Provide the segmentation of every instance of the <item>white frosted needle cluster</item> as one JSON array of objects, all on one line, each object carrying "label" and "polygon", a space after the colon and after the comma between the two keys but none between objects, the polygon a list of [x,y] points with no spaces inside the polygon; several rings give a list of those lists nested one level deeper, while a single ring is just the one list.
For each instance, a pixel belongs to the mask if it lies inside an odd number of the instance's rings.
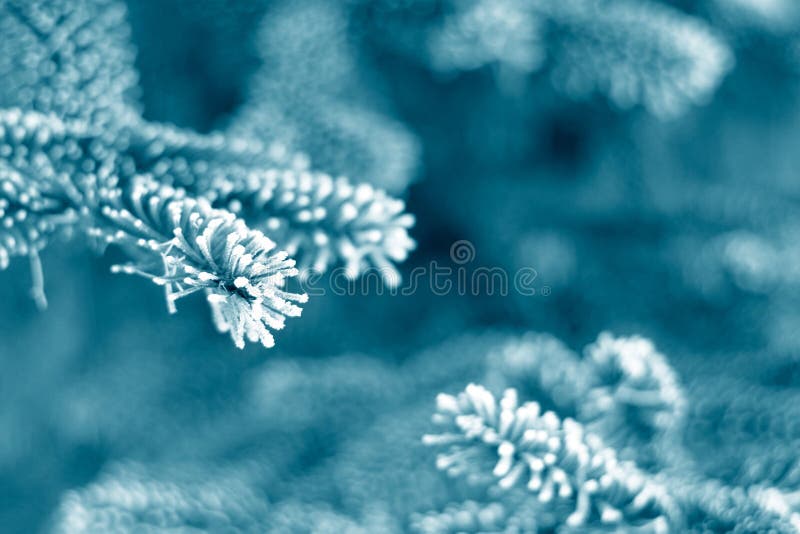
[{"label": "white frosted needle cluster", "polygon": [[8,265],[10,257],[35,253],[44,248],[48,237],[61,227],[74,223],[78,217],[77,212],[68,203],[54,195],[46,189],[53,184],[38,184],[29,182],[17,171],[0,161],[0,269],[5,269]]},{"label": "white frosted needle cluster", "polygon": [[404,201],[392,198],[368,184],[353,185],[345,178],[333,178],[326,174],[292,170],[252,172],[241,182],[217,183],[215,189],[214,205],[225,208],[249,221],[255,221],[261,213],[261,227],[294,257],[298,257],[301,268],[323,273],[332,265],[343,263],[347,277],[354,278],[369,268],[376,268],[387,282],[396,285],[401,277],[392,262],[404,261],[415,245],[407,230],[414,224],[413,216],[404,212]]},{"label": "white frosted needle cluster", "polygon": [[0,91],[0,107],[18,106],[28,110],[51,112],[62,118],[81,119],[96,124],[103,124],[118,119],[138,78],[133,66],[135,51],[130,42],[130,29],[127,22],[125,2],[118,0],[4,0],[0,6],[0,77],[3,81]]},{"label": "white frosted needle cluster", "polygon": [[438,70],[472,70],[494,63],[510,66],[524,74],[538,70],[545,58],[542,39],[542,21],[533,15],[531,8],[518,0],[480,0],[470,4],[459,4],[458,10],[446,18],[441,29],[433,33],[429,40],[429,47],[433,66]]},{"label": "white frosted needle cluster", "polygon": [[33,113],[24,113],[15,109],[0,111],[0,269],[6,268],[11,257],[33,254],[44,248],[50,236],[59,228],[73,223],[78,218],[71,201],[80,194],[68,195],[67,180],[60,176],[52,164],[48,152],[53,139],[63,140],[64,132],[63,126],[57,119]]},{"label": "white frosted needle cluster", "polygon": [[[12,109],[0,110],[0,270],[5,269],[13,256],[29,256],[33,283],[32,293],[39,307],[45,307],[44,282],[38,254],[56,233],[69,233],[75,226],[93,199],[92,193],[86,194],[85,190],[99,191],[104,162],[101,154],[96,160],[88,158],[82,145],[84,124],[76,121],[67,126],[55,116]],[[103,150],[98,146],[94,152],[100,154]]]},{"label": "white frosted needle cluster", "polygon": [[354,278],[371,268],[377,269],[388,283],[399,283],[399,274],[393,263],[405,260],[415,244],[407,232],[414,223],[413,216],[404,212],[405,203],[368,184],[355,185],[346,177],[333,178],[329,174],[310,171],[308,158],[304,154],[292,152],[278,142],[267,146],[256,140],[212,134],[204,136],[167,126],[147,124],[130,131],[130,167],[138,174],[149,174],[158,182],[182,187],[192,196],[207,198],[213,206],[234,213],[251,227],[261,230],[298,261],[300,269],[324,272],[337,265],[343,265],[347,275]]},{"label": "white frosted needle cluster", "polygon": [[431,59],[434,67],[441,70],[472,70],[492,63],[508,66],[519,72],[534,72],[546,64],[550,66],[553,82],[559,90],[575,98],[585,98],[596,91],[605,94],[617,107],[627,108],[640,103],[658,117],[671,117],[684,113],[690,105],[703,103],[709,99],[733,65],[733,55],[724,41],[701,20],[659,3],[648,0],[477,0],[469,2],[451,2],[455,9],[446,19],[441,30],[433,33],[430,43]]},{"label": "white frosted needle cluster", "polygon": [[571,96],[582,97],[596,90],[605,94],[620,109],[641,103],[652,113],[660,117],[670,117],[682,114],[690,104],[702,104],[708,100],[734,63],[731,51],[722,39],[699,19],[686,15],[671,7],[646,0],[561,0],[537,3],[537,7],[561,35],[551,51],[554,61],[553,79],[557,86]]},{"label": "white frosted needle cluster", "polygon": [[[684,415],[686,408],[686,400],[675,373],[664,357],[656,349],[650,340],[637,336],[616,338],[607,332],[602,332],[596,342],[586,348],[584,362],[595,382],[591,388],[581,410],[581,420],[591,420],[617,410],[617,416],[628,424],[635,422],[642,424],[652,431],[666,430],[679,421]],[[634,415],[638,421],[631,421]]]},{"label": "white frosted needle cluster", "polygon": [[44,192],[25,181],[20,174],[0,162],[0,270],[7,268],[11,256],[27,255],[30,261],[32,278],[32,295],[40,308],[45,308],[47,303],[44,291],[44,283],[39,251],[45,247],[48,237],[62,227],[70,227],[78,218],[76,212],[55,198],[49,197]]},{"label": "white frosted needle cluster", "polygon": [[[494,502],[487,504],[469,500],[459,503],[452,503],[446,506],[444,510],[411,515],[411,531],[423,534],[449,534],[473,532],[487,533],[538,532],[535,517],[529,517],[532,510],[521,507],[512,510],[500,503]],[[518,512],[523,512],[523,517],[515,516]]]},{"label": "white frosted needle cluster", "polygon": [[64,534],[111,532],[120,533],[189,532],[263,532],[264,520],[270,507],[241,473],[235,470],[224,471],[208,466],[181,465],[176,467],[163,465],[148,465],[126,462],[112,464],[90,485],[66,493],[54,515],[52,532]]},{"label": "white frosted needle cluster", "polygon": [[423,441],[427,444],[447,447],[437,458],[437,466],[452,476],[466,476],[478,482],[487,469],[486,460],[494,464],[490,477],[504,490],[525,482],[528,491],[536,495],[541,503],[570,503],[572,511],[565,520],[568,525],[578,526],[593,522],[612,524],[657,520],[664,522],[659,488],[653,484],[634,465],[618,462],[613,450],[603,446],[598,437],[586,433],[580,424],[570,419],[561,420],[554,412],[543,412],[535,401],[518,406],[516,390],[508,389],[498,404],[492,394],[482,386],[471,384],[457,396],[441,394],[437,397],[437,413],[433,422],[446,428],[441,434],[424,436]]},{"label": "white frosted needle cluster", "polygon": [[211,305],[216,325],[222,332],[229,332],[237,347],[243,348],[246,339],[270,347],[275,343],[269,329],[278,330],[283,329],[285,317],[296,317],[302,313],[298,304],[307,301],[307,295],[288,292],[282,289],[288,279],[297,275],[293,260],[284,252],[274,252],[275,243],[261,233],[250,229],[232,214],[211,208],[206,201],[182,198],[179,190],[137,183],[119,207],[105,207],[103,214],[113,230],[109,233],[100,228],[99,232],[109,236],[109,240],[127,248],[138,261],[132,264],[116,267],[115,271],[146,276],[165,287],[170,310],[174,312],[174,300],[204,289]]}]

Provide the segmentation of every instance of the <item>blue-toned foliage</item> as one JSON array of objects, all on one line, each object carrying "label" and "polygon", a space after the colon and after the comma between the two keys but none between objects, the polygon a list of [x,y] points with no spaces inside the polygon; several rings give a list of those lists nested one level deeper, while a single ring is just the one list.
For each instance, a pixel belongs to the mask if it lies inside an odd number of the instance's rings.
[{"label": "blue-toned foliage", "polygon": [[800,532],[800,301],[799,238],[800,8],[786,0],[0,0],[0,424],[0,530],[4,532],[512,533],[687,532]]},{"label": "blue-toned foliage", "polygon": [[[5,228],[0,247],[0,269],[8,266],[10,256],[29,256],[36,301],[44,308],[45,300],[39,255],[50,235],[66,228],[80,227],[101,247],[113,242],[139,257],[135,263],[115,268],[117,272],[141,274],[166,288],[168,308],[173,312],[176,299],[202,289],[206,290],[218,330],[229,331],[237,347],[243,348],[245,337],[270,348],[275,342],[266,327],[282,329],[285,316],[300,316],[300,308],[291,302],[305,302],[307,296],[282,290],[287,278],[299,274],[287,252],[269,255],[276,243],[224,210],[213,210],[208,201],[219,203],[259,223],[293,254],[302,249],[304,267],[321,272],[343,257],[349,277],[354,278],[369,265],[375,265],[395,285],[400,277],[390,260],[403,261],[415,244],[406,234],[414,219],[402,214],[404,205],[367,185],[352,187],[345,177],[334,181],[326,175],[311,175],[302,154],[288,157],[282,144],[267,151],[262,140],[278,143],[275,131],[245,138],[227,138],[222,134],[204,136],[145,123],[125,98],[136,79],[122,4],[113,2],[23,4],[3,3],[0,20],[11,26],[5,42],[25,53],[28,66],[7,66],[12,91],[7,98],[10,108],[1,115],[3,181],[0,208]],[[186,190],[199,200],[184,196]]]},{"label": "blue-toned foliage", "polygon": [[349,25],[357,23],[348,21],[346,3],[314,0],[276,2],[270,6],[259,28],[254,45],[263,62],[250,83],[247,102],[235,114],[228,128],[238,134],[281,140],[294,150],[303,150],[317,165],[334,175],[360,176],[377,186],[395,192],[404,190],[414,178],[419,159],[418,142],[402,124],[381,113],[386,104],[379,91],[369,85],[377,82],[359,69],[359,52]]},{"label": "blue-toned foliage", "polygon": [[[409,42],[398,40],[398,44],[439,71],[468,71],[491,65],[499,67],[501,85],[518,85],[516,78],[547,68],[554,86],[570,97],[583,99],[597,92],[603,93],[618,107],[624,109],[640,104],[659,117],[673,117],[686,111],[689,104],[706,102],[732,66],[733,56],[726,43],[703,22],[657,2],[646,0],[480,0],[408,3],[381,0],[375,18],[387,17],[396,23],[417,25],[419,39]],[[414,17],[413,12],[445,15],[431,25],[431,17]],[[418,8],[418,4],[429,5],[427,10]]]},{"label": "blue-toned foliage", "polygon": [[471,384],[457,397],[442,394],[437,399],[438,412],[435,422],[446,427],[442,433],[423,437],[426,444],[446,446],[447,451],[437,456],[437,467],[452,476],[465,476],[470,483],[481,484],[490,473],[500,489],[510,489],[518,485],[525,487],[544,506],[562,509],[561,502],[575,503],[564,508],[567,515],[553,518],[553,527],[562,524],[575,527],[596,522],[607,524],[635,524],[637,520],[665,522],[673,505],[661,502],[666,490],[649,485],[645,476],[632,465],[619,462],[614,452],[572,419],[561,420],[554,412],[542,410],[537,402],[519,404],[516,390],[508,389],[498,403],[490,392],[482,387]]},{"label": "blue-toned foliage", "polygon": [[[450,431],[423,437],[426,444],[444,446],[448,449],[437,457],[437,466],[452,476],[463,476],[473,484],[495,483],[504,492],[520,485],[537,498],[521,499],[517,496],[494,495],[484,510],[493,510],[488,519],[470,501],[466,503],[468,518],[460,528],[480,532],[485,521],[498,530],[516,528],[526,532],[557,530],[618,528],[628,531],[666,532],[704,529],[712,525],[718,529],[766,530],[791,532],[800,526],[796,497],[774,488],[753,486],[747,491],[692,479],[692,474],[653,476],[638,470],[634,464],[618,461],[614,450],[605,447],[597,436],[587,432],[581,424],[571,419],[562,420],[552,411],[543,412],[536,401],[518,405],[516,389],[507,390],[499,402],[483,387],[470,384],[460,396],[440,395],[437,399],[438,412],[434,420]],[[441,514],[430,514],[417,520],[420,530],[426,532],[449,532],[456,513],[449,507]]]},{"label": "blue-toned foliage", "polygon": [[[457,396],[439,394],[438,415],[429,423],[432,402],[417,397],[441,389],[457,392],[464,380],[491,380],[502,352],[514,378],[521,379],[519,357],[508,356],[523,348],[552,356],[549,367],[571,366],[556,357],[568,350],[554,339],[531,333],[520,338],[498,334],[457,338],[419,354],[400,366],[355,356],[306,361],[279,360],[267,362],[244,387],[223,388],[230,395],[216,415],[207,414],[204,422],[181,426],[168,432],[188,433],[166,450],[148,454],[146,463],[124,463],[109,469],[92,485],[65,495],[54,518],[56,531],[85,531],[90,525],[124,531],[140,528],[196,528],[291,532],[365,531],[398,532],[520,532],[637,530],[655,532],[723,530],[793,532],[800,521],[792,488],[764,477],[743,486],[728,485],[702,474],[708,450],[690,451],[676,459],[681,463],[656,471],[636,467],[637,458],[623,459],[582,422],[541,408],[536,399],[558,392],[558,381],[550,380],[520,397],[516,390],[507,390],[501,400],[482,386],[471,385]],[[586,353],[616,345],[648,345],[644,339],[616,339],[603,335]],[[680,448],[684,429],[669,426],[673,448]],[[437,472],[433,464],[459,478],[453,480]],[[634,356],[653,358],[653,352],[632,352]],[[431,445],[441,450],[437,461]],[[526,376],[536,379],[529,364]],[[428,372],[435,363],[441,373]],[[640,424],[631,419],[634,432]]]},{"label": "blue-toned foliage", "polygon": [[133,67],[135,51],[130,41],[130,29],[127,22],[125,4],[117,0],[57,0],[50,2],[35,2],[9,0],[3,2],[0,24],[3,39],[0,43],[0,74],[4,81],[0,96],[0,105],[4,108],[18,107],[56,115],[61,118],[78,119],[100,126],[106,126],[135,105],[137,74]]}]

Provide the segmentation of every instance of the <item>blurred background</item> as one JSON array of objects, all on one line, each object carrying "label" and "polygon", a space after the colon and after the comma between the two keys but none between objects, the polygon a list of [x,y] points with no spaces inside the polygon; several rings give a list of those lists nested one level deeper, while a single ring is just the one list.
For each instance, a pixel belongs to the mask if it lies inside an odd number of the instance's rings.
[{"label": "blurred background", "polygon": [[[251,344],[241,351],[215,330],[202,297],[183,299],[176,315],[168,315],[160,288],[109,272],[114,254],[98,257],[80,239],[55,241],[41,253],[49,308],[40,312],[31,298],[27,261],[13,261],[0,278],[0,531],[162,531],[407,532],[412,514],[440,508],[458,498],[435,468],[435,453],[418,446],[439,391],[458,392],[470,381],[482,381],[485,354],[528,331],[546,332],[577,353],[603,331],[649,338],[673,368],[687,398],[687,424],[674,445],[685,450],[695,475],[735,487],[766,483],[790,494],[799,490],[800,280],[800,5],[792,0],[341,0],[128,0],[121,39],[135,50],[136,99],[143,118],[206,133],[222,130],[281,142],[308,155],[313,166],[377,186],[406,201],[418,247],[399,268],[404,276],[435,263],[455,269],[534,269],[533,292],[437,291],[427,283],[397,296],[368,291],[314,297],[277,337],[274,350]],[[59,9],[101,13],[122,3],[62,0]],[[21,58],[26,52],[10,32],[0,32],[2,54]],[[6,26],[26,4],[0,0],[0,22]],[[472,255],[466,264],[453,260],[453,243],[468,241]],[[1,63],[4,76],[35,65]],[[705,531],[732,531],[735,521]],[[0,89],[0,105],[15,101]]]}]

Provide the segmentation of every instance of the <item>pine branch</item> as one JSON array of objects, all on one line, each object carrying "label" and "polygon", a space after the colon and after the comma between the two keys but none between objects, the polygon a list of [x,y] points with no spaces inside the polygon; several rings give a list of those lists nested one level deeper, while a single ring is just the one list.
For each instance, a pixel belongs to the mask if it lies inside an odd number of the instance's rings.
[{"label": "pine branch", "polygon": [[[667,118],[683,114],[691,104],[702,104],[710,98],[733,65],[733,56],[727,44],[702,21],[661,4],[647,0],[477,0],[468,2],[450,2],[445,4],[445,15],[439,24],[427,29],[427,51],[421,52],[435,70],[446,72],[478,69],[488,65],[500,66],[502,73],[528,74],[546,69],[557,89],[573,99],[584,99],[596,93],[603,93],[616,107],[625,109],[639,104],[658,117]],[[399,31],[419,31],[412,28]]]},{"label": "pine branch", "polygon": [[[38,253],[54,233],[75,227],[88,213],[97,212],[105,197],[146,175],[159,182],[185,190],[190,196],[208,198],[216,208],[229,207],[300,256],[303,268],[321,271],[344,262],[348,276],[355,276],[374,265],[391,283],[400,279],[391,261],[403,261],[414,245],[407,232],[414,219],[402,213],[404,204],[368,187],[352,187],[343,177],[334,183],[324,174],[311,174],[312,186],[323,188],[313,196],[307,189],[308,158],[277,142],[269,144],[217,133],[206,136],[163,125],[149,124],[139,117],[130,98],[136,79],[124,5],[116,0],[81,0],[76,4],[61,0],[47,3],[7,1],[0,4],[0,25],[11,50],[0,59],[0,71],[7,83],[0,90],[0,106],[18,106],[25,111],[22,119],[17,111],[3,112],[0,122],[3,127],[2,180],[6,191],[0,197],[0,214],[6,227],[0,234],[0,268],[7,265],[11,256],[28,255],[32,264],[37,302],[45,304]],[[27,54],[17,64],[18,50]]]},{"label": "pine branch", "polygon": [[249,85],[247,101],[233,116],[228,130],[232,133],[258,139],[282,139],[292,150],[307,153],[316,167],[336,176],[342,175],[361,180],[396,194],[402,192],[415,177],[420,148],[413,134],[403,124],[390,117],[391,108],[382,96],[383,91],[370,89],[379,82],[373,76],[367,77],[359,68],[362,58],[357,47],[358,29],[349,20],[345,5],[317,0],[278,2],[263,19],[254,46],[264,65],[254,75]]},{"label": "pine branch", "polygon": [[113,271],[144,276],[165,287],[169,310],[175,312],[174,301],[201,290],[205,292],[212,309],[216,325],[221,332],[229,332],[236,346],[243,349],[246,338],[268,348],[274,346],[274,339],[268,329],[281,330],[287,317],[298,317],[302,311],[294,302],[307,302],[307,295],[288,292],[282,289],[288,279],[299,274],[285,251],[274,253],[275,243],[258,231],[251,230],[231,213],[213,209],[201,199],[182,198],[179,191],[147,182],[137,183],[111,204],[102,206],[99,223],[89,231],[125,248],[135,258],[133,263],[115,267]]},{"label": "pine branch", "polygon": [[141,173],[152,173],[158,182],[174,184],[197,196],[208,198],[215,207],[228,209],[243,219],[252,227],[262,230],[298,260],[301,269],[322,272],[343,263],[347,275],[354,278],[370,268],[376,268],[388,283],[399,283],[399,274],[391,262],[403,262],[415,245],[407,232],[414,222],[413,216],[405,213],[404,203],[367,184],[353,185],[344,176],[334,179],[324,173],[310,171],[304,155],[289,152],[284,145],[276,144],[266,147],[258,141],[221,135],[203,136],[165,126],[150,124],[131,132],[128,153],[132,155],[131,166]]},{"label": "pine branch", "polygon": [[[0,258],[5,266],[10,255],[30,254],[38,268],[38,253],[45,245],[48,237],[61,227],[80,228],[99,244],[117,243],[135,256],[133,264],[121,267],[117,271],[144,275],[165,287],[169,309],[174,312],[174,300],[202,289],[208,294],[218,329],[229,332],[237,347],[243,347],[245,338],[270,346],[275,343],[267,328],[278,329],[283,327],[285,316],[299,316],[300,310],[293,302],[305,302],[306,296],[282,290],[285,280],[298,274],[286,252],[272,253],[275,243],[228,212],[213,209],[206,200],[185,198],[182,192],[133,175],[120,182],[117,153],[104,140],[77,126],[66,126],[54,117],[16,111],[0,112],[3,137],[0,149],[7,156],[1,168],[0,201],[5,229],[0,234]],[[35,268],[36,295],[43,299],[39,269]]]},{"label": "pine branch", "polygon": [[141,464],[127,462],[115,464],[105,470],[96,482],[84,489],[67,493],[53,519],[53,531],[66,533],[104,531],[129,532],[199,529],[209,531],[234,531],[255,532],[264,528],[269,509],[264,499],[242,474],[234,469],[206,469],[195,466],[159,466],[155,469]]},{"label": "pine branch", "polygon": [[650,467],[653,462],[661,462],[662,449],[675,450],[671,436],[683,426],[686,413],[686,399],[677,377],[663,355],[657,352],[651,341],[641,337],[617,338],[604,331],[594,343],[586,347],[583,359],[550,335],[528,334],[517,340],[509,342],[488,353],[486,383],[493,390],[515,387],[523,398],[535,401],[546,408],[576,419],[624,457],[634,459],[642,466]]},{"label": "pine branch", "polygon": [[522,532],[528,533],[536,532],[541,518],[537,522],[536,509],[532,507],[524,507],[512,508],[498,502],[485,503],[470,500],[459,503],[451,503],[440,511],[414,514],[411,519],[411,527],[413,531],[425,534],[451,534],[472,532],[491,533]]},{"label": "pine branch", "polygon": [[4,0],[0,5],[0,77],[4,81],[0,90],[0,107],[14,107],[54,114],[61,118],[79,119],[95,125],[106,125],[119,120],[121,114],[131,113],[138,76],[134,68],[135,51],[130,42],[130,29],[127,23],[125,3],[117,0],[50,0],[46,2],[26,0]]},{"label": "pine branch", "polygon": [[666,6],[644,0],[571,0],[546,2],[542,11],[557,38],[552,48],[553,66],[552,78],[555,84],[568,95],[580,98],[594,91],[603,92],[617,107],[626,108],[640,103],[658,117],[671,117],[684,113],[690,104],[701,104],[708,100],[733,64],[733,56],[727,45],[704,23]]},{"label": "pine branch", "polygon": [[562,519],[571,526],[599,524],[638,524],[655,521],[675,521],[673,506],[663,488],[652,482],[632,464],[619,462],[614,451],[605,447],[597,437],[586,433],[580,424],[571,419],[562,420],[553,412],[542,412],[538,404],[533,402],[518,405],[516,390],[507,390],[498,406],[493,395],[481,386],[471,385],[457,397],[441,394],[437,399],[437,414],[433,421],[445,428],[441,434],[424,436],[424,442],[430,445],[444,446],[447,450],[437,456],[437,467],[452,476],[461,476],[478,483],[495,483],[499,488],[507,490],[522,482],[541,503],[570,503],[571,513]]},{"label": "pine branch", "polygon": [[[128,224],[127,233],[138,229],[131,220],[105,217],[109,231],[91,221],[105,210],[126,210],[139,216],[145,215],[138,196],[132,205],[118,205],[129,194],[141,195],[142,172],[162,183],[179,185],[202,200],[183,202],[181,210],[206,220],[210,217],[218,220],[212,233],[219,243],[225,240],[215,232],[237,232],[255,264],[278,268],[251,248],[257,245],[271,251],[275,244],[263,236],[252,239],[253,232],[220,211],[223,206],[272,237],[291,254],[300,256],[302,268],[321,272],[342,261],[347,275],[354,278],[370,267],[377,268],[388,283],[399,283],[399,274],[391,262],[404,260],[414,244],[407,231],[414,219],[404,212],[404,204],[367,185],[352,187],[345,178],[334,180],[327,175],[303,170],[302,162],[273,150],[278,169],[252,168],[237,161],[259,161],[260,144],[218,136],[205,137],[165,127],[122,128],[105,136],[79,122],[66,124],[53,116],[15,110],[0,113],[2,152],[0,206],[5,228],[0,235],[0,265],[6,266],[11,255],[29,255],[38,274],[38,253],[46,244],[48,238],[62,228],[73,228],[84,218],[83,226],[96,226],[90,236],[102,245],[115,240],[116,225]],[[263,320],[277,329],[283,320],[251,309],[247,316],[256,321],[248,327],[233,320],[243,302],[213,296],[218,326],[231,332],[237,345],[242,345],[243,331],[257,337],[264,345],[272,345],[271,336],[255,327]],[[214,282],[231,289],[237,277],[253,278],[226,263],[234,260],[226,255],[216,269],[214,265],[192,264],[198,272],[219,274]],[[161,246],[173,238],[171,224],[180,222],[163,217],[144,229],[154,234],[139,236]],[[172,278],[194,273],[179,272],[164,281],[172,296],[186,294],[187,287]],[[279,302],[273,304],[285,315],[297,315],[300,311]],[[37,276],[35,294],[43,303],[43,290]],[[283,261],[284,277],[298,272]],[[176,194],[182,188],[163,189],[159,195]],[[253,299],[270,296],[259,289],[250,295]],[[161,280],[165,273],[155,273],[149,265],[147,273]],[[195,280],[191,287],[208,287]],[[186,258],[201,258],[182,251]],[[156,200],[166,204],[167,197]]]},{"label": "pine branch", "polygon": [[606,331],[598,336],[597,341],[586,348],[583,363],[591,380],[589,389],[581,401],[577,417],[590,428],[603,428],[602,435],[607,436],[606,441],[619,448],[653,440],[658,436],[679,428],[685,418],[686,400],[675,373],[662,355],[656,351],[653,343],[643,337],[616,338]]},{"label": "pine branch", "polygon": [[[796,532],[800,525],[800,493],[789,493],[765,486],[731,487],[682,472],[667,472],[654,476],[641,471],[633,463],[619,462],[613,449],[606,448],[598,437],[586,432],[582,425],[570,419],[561,419],[553,412],[542,412],[537,402],[518,405],[515,390],[507,390],[498,405],[494,396],[481,386],[471,385],[456,397],[440,393],[434,423],[444,427],[442,434],[424,436],[423,443],[446,448],[437,458],[437,467],[452,476],[465,477],[468,482],[499,489],[487,506],[479,507],[467,503],[446,508],[442,512],[418,516],[414,522],[422,532],[449,532],[455,520],[465,521],[460,531],[483,532],[481,525],[489,520],[497,531],[514,526],[528,532],[548,531],[554,527],[561,531],[607,527],[623,528],[627,531],[643,528],[658,531],[727,531],[734,529],[752,532]],[[517,490],[526,480],[525,489],[539,500],[527,503]],[[492,515],[481,514],[482,509],[492,509]]]}]

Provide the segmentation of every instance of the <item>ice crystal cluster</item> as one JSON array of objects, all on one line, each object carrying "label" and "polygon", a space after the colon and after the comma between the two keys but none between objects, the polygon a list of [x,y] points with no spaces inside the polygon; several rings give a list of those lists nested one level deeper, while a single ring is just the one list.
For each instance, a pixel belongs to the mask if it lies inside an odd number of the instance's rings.
[{"label": "ice crystal cluster", "polygon": [[800,156],[800,7],[789,0],[0,0],[0,301],[0,532],[116,532],[302,533],[787,533],[800,531]]}]

